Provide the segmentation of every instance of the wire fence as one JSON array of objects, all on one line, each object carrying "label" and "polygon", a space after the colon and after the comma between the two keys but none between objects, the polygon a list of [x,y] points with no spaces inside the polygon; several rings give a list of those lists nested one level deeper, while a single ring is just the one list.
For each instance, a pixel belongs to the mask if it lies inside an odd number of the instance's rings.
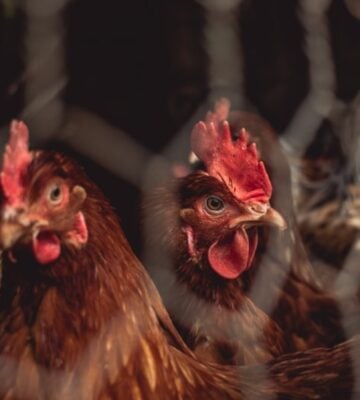
[{"label": "wire fence", "polygon": [[[116,127],[93,112],[66,104],[63,99],[63,92],[68,82],[65,58],[64,28],[62,16],[68,0],[36,1],[25,0],[18,3],[27,20],[24,42],[25,66],[24,78],[25,92],[25,104],[19,116],[28,122],[32,134],[31,141],[35,145],[53,140],[60,140],[120,178],[136,186],[146,198],[156,187],[167,182],[177,168],[182,175],[191,169],[188,160],[190,152],[189,139],[192,128],[196,122],[202,119],[220,97],[226,97],[231,101],[233,111],[248,109],[254,114],[260,112],[247,95],[245,85],[245,58],[239,20],[244,0],[198,0],[205,14],[205,24],[203,32],[204,46],[208,59],[208,94],[200,106],[192,111],[191,115],[167,144],[162,152],[154,153],[140,144],[130,133]],[[309,88],[307,95],[297,108],[283,132],[279,132],[279,141],[291,169],[291,184],[284,182],[283,171],[275,168],[273,174],[274,186],[284,193],[292,191],[294,202],[290,205],[301,221],[309,215],[301,209],[301,204],[298,200],[303,194],[301,160],[315,138],[324,120],[328,120],[337,136],[346,159],[344,176],[351,177],[351,185],[359,184],[360,154],[360,106],[358,93],[351,101],[345,101],[337,97],[335,64],[329,29],[329,14],[330,0],[302,0],[298,2],[297,15],[304,34],[304,51],[308,62]],[[199,300],[181,285],[177,285],[171,260],[161,248],[154,246],[153,242],[145,240],[145,248],[141,256],[158,286],[165,302],[175,312],[189,318],[207,319],[210,330],[212,316],[216,311],[210,305]],[[350,204],[354,213],[351,222],[357,233],[340,271],[335,274],[332,290],[337,296],[343,315],[344,326],[349,337],[358,332],[352,323],[353,314],[348,305],[350,300],[357,305],[360,279],[359,271],[359,208],[354,210],[355,200]],[[269,245],[249,295],[257,303],[261,303],[266,312],[270,315],[277,302],[276,291],[269,289],[269,281],[275,287],[281,287],[286,277],[286,273],[274,275],[272,265],[280,257],[289,271],[292,263],[294,242],[300,239],[289,233],[286,243]],[[154,220],[145,218],[144,239],[154,236]],[[183,310],[178,300],[185,297],[192,298],[193,309],[191,315]],[[360,17],[357,1],[346,0],[346,5],[350,13],[356,18]],[[284,209],[283,199],[275,193],[273,204]],[[4,9],[11,14],[14,10],[11,2],[3,0]],[[6,141],[5,126],[1,134],[1,144]],[[280,254],[271,252],[271,248],[282,249]],[[327,181],[316,190],[325,190]],[[175,302],[180,309],[174,310]],[[273,237],[272,243],[280,239]]]}]

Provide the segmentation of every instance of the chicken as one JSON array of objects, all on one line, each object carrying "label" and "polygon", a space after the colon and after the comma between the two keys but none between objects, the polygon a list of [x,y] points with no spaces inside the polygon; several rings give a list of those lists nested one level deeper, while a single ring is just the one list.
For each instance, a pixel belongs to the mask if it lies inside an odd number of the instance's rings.
[{"label": "chicken", "polygon": [[[316,272],[326,286],[331,287],[340,269],[344,269],[347,258],[359,236],[360,230],[359,214],[360,210],[360,186],[356,181],[356,169],[353,164],[357,164],[357,160],[352,160],[349,153],[349,159],[345,156],[341,142],[334,134],[332,125],[328,122],[323,124],[322,128],[300,161],[291,157],[297,184],[296,188],[297,198],[297,218],[303,240],[313,261]],[[346,138],[347,131],[343,125],[340,130]],[[354,139],[351,145],[356,152],[357,144]]]},{"label": "chicken", "polygon": [[[227,119],[229,114],[229,103],[224,99],[217,103],[214,113],[208,113],[205,122],[199,122],[192,132],[192,149],[202,163],[200,169],[154,192],[146,203],[150,223],[154,226],[151,246],[161,245],[151,261],[153,275],[159,287],[168,310],[187,343],[200,357],[213,359],[219,362],[239,364],[262,361],[282,353],[319,346],[331,346],[345,339],[340,313],[335,299],[317,284],[302,247],[293,217],[289,184],[286,191],[282,186],[275,195],[282,211],[281,215],[271,206],[272,184],[263,163],[259,159],[255,144],[249,144],[247,131],[242,129],[239,137],[233,140]],[[278,184],[284,185],[284,175],[288,180],[286,164],[267,127],[264,133],[260,131],[262,143],[272,168],[272,175]],[[251,292],[259,274],[265,270],[266,274],[265,283],[262,287],[262,301],[255,303]],[[241,123],[248,126],[254,131],[259,130],[259,119],[241,113]],[[276,171],[277,165],[285,164],[285,171]],[[160,254],[165,246],[167,254],[166,260]],[[266,310],[267,303],[273,303],[274,310]]]},{"label": "chicken", "polygon": [[[171,257],[175,259],[175,281],[181,285],[170,291],[171,297],[164,295],[169,301],[167,305],[188,344],[202,357],[226,364],[232,363],[239,364],[265,361],[288,350],[285,346],[282,332],[278,325],[255,305],[249,297],[244,294],[243,282],[236,278],[250,266],[256,250],[258,239],[257,225],[275,223],[285,227],[284,219],[266,202],[251,203],[251,196],[248,203],[240,204],[234,198],[232,191],[224,186],[223,180],[218,180],[215,176],[224,177],[224,171],[217,171],[212,174],[195,173],[175,183],[176,187],[157,191],[147,205],[150,209],[151,223],[155,225],[154,232],[165,236],[157,243],[170,245]],[[265,186],[266,193],[253,187],[254,197],[268,198],[271,187],[265,171],[262,164],[257,172]],[[250,158],[256,156],[254,147],[252,152],[244,153]],[[225,124],[227,139],[231,141],[228,126]],[[242,147],[246,141],[245,135],[239,148],[243,155]],[[245,224],[251,225],[248,230],[240,228]],[[206,130],[206,125],[200,125],[201,129]],[[232,187],[236,191],[236,182]],[[176,222],[181,218],[180,226]],[[255,219],[252,225],[250,219]]]},{"label": "chicken", "polygon": [[360,294],[358,261],[360,252],[360,186],[357,181],[358,171],[358,160],[356,156],[360,149],[355,120],[356,106],[341,116],[336,117],[336,112],[333,118],[324,121],[313,141],[300,158],[293,155],[289,158],[293,174],[293,189],[296,201],[296,216],[301,236],[315,272],[323,287],[335,296],[341,306],[342,311],[343,325],[348,333],[359,332],[359,304]]},{"label": "chicken", "polygon": [[[0,398],[21,400],[44,399],[120,399],[124,400],[219,399],[264,399],[268,398],[295,399],[313,398],[330,399],[339,392],[350,395],[355,380],[351,366],[352,348],[357,358],[360,348],[359,338],[329,350],[320,349],[281,358],[265,365],[248,368],[234,368],[199,362],[183,342],[174,327],[149,276],[132,252],[123,234],[112,209],[100,191],[75,162],[60,153],[44,151],[28,151],[28,130],[23,123],[14,121],[11,126],[11,133],[4,157],[1,175],[0,244],[3,251],[3,280],[0,295]],[[316,376],[315,370],[320,367],[325,375]]]}]

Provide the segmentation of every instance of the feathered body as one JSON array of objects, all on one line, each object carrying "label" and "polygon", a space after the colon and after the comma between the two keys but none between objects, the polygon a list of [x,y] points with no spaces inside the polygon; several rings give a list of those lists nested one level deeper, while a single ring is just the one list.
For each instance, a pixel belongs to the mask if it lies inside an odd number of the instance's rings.
[{"label": "feathered body", "polygon": [[[315,264],[318,275],[326,284],[330,284],[340,269],[344,267],[346,259],[357,239],[360,231],[360,187],[357,182],[355,165],[357,160],[351,158],[351,154],[345,155],[341,141],[335,136],[329,124],[324,123],[321,130],[300,160],[291,158],[292,164],[296,178],[296,186],[297,218],[303,240]],[[348,146],[352,147],[352,153],[356,151],[357,141],[349,141]],[[343,126],[345,141],[347,130]]]},{"label": "feathered body", "polygon": [[322,204],[316,205],[309,210],[304,209],[299,212],[299,223],[301,234],[306,245],[309,250],[316,258],[324,261],[332,266],[336,272],[343,267],[347,256],[351,250],[360,232],[360,187],[355,185],[348,185],[349,199],[344,201],[337,198],[333,198],[329,199]]},{"label": "feathered body", "polygon": [[[357,245],[360,235],[360,186],[356,184],[347,184],[341,189],[342,193],[336,192],[327,192],[323,182],[316,185],[316,181],[311,181],[312,177],[308,176],[306,183],[300,182],[301,202],[299,200],[297,216],[301,235],[317,274],[322,283],[331,290],[339,272],[348,269],[347,262],[357,251]],[[354,270],[345,272],[353,275],[351,279],[356,280],[357,273],[355,267]],[[303,189],[305,185],[313,187],[311,191]],[[306,174],[302,169],[301,174]],[[342,289],[346,291],[346,286]]]}]

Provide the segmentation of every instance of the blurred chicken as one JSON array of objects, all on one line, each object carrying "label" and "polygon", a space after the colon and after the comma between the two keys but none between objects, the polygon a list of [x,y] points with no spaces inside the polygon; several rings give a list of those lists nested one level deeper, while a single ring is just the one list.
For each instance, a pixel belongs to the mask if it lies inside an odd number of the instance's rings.
[{"label": "blurred chicken", "polygon": [[[120,399],[124,400],[219,399],[264,399],[268,398],[295,399],[313,398],[332,399],[339,393],[351,394],[354,377],[351,366],[352,348],[357,358],[360,348],[359,339],[330,350],[318,349],[313,351],[279,359],[267,365],[254,368],[233,368],[199,363],[182,341],[171,322],[151,281],[131,250],[106,199],[75,162],[58,153],[42,151],[29,152],[27,127],[21,122],[12,122],[10,139],[5,152],[1,176],[0,243],[3,250],[3,280],[0,296],[0,398],[21,400],[44,399]],[[318,366],[325,373],[320,378],[313,373]]]},{"label": "blurred chicken", "polygon": [[[360,234],[360,187],[357,181],[357,169],[359,161],[353,157],[358,156],[360,145],[354,137],[345,149],[341,141],[334,132],[336,125],[330,121],[325,121],[315,138],[300,160],[290,159],[292,161],[296,183],[297,217],[302,237],[314,264],[317,274],[327,287],[331,288],[340,269],[345,268],[346,260]],[[345,123],[338,123],[337,129],[346,137],[347,131]],[[352,152],[347,148],[352,147]]]},{"label": "blurred chicken", "polygon": [[[192,149],[202,164],[199,170],[156,191],[147,202],[149,223],[154,226],[151,246],[158,247],[151,262],[153,274],[173,318],[188,344],[202,357],[209,357],[221,362],[240,364],[260,361],[284,352],[320,346],[331,346],[345,339],[341,316],[335,299],[318,285],[303,248],[294,222],[287,165],[271,130],[262,120],[245,113],[236,114],[235,126],[238,121],[256,136],[271,171],[271,178],[275,183],[274,201],[281,210],[281,214],[271,206],[272,184],[263,163],[259,160],[255,144],[249,144],[247,131],[242,129],[239,137],[232,139],[229,123],[229,103],[224,99],[217,103],[214,113],[208,113],[205,122],[199,122],[192,132]],[[168,259],[160,255],[166,245]],[[256,291],[261,294],[255,299],[252,294]]]}]

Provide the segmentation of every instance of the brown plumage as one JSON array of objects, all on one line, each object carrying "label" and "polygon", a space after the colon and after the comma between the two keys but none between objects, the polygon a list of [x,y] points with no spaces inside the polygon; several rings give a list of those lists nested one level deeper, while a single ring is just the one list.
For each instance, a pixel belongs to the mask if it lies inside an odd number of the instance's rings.
[{"label": "brown plumage", "polygon": [[[222,99],[216,106],[214,113],[209,113],[204,124],[210,137],[219,136],[219,143],[212,141],[212,148],[205,153],[197,150],[204,164],[200,169],[154,192],[147,201],[148,224],[154,226],[150,248],[153,247],[152,272],[173,318],[190,346],[203,357],[211,357],[218,361],[238,364],[261,361],[285,352],[320,346],[331,346],[345,339],[341,315],[335,298],[320,287],[308,262],[299,236],[293,214],[288,166],[271,129],[261,119],[246,113],[239,113],[232,117],[228,115],[229,103]],[[287,223],[287,229],[282,231],[270,224],[282,226],[281,219],[268,202],[260,201],[260,208],[268,210],[264,217],[258,217],[242,199],[237,198],[232,174],[245,171],[237,159],[238,169],[233,166],[220,176],[208,169],[207,153],[215,159],[219,149],[228,126],[222,121],[228,117],[235,132],[239,132],[239,126],[248,129],[260,147],[274,187],[274,194],[270,202],[280,211]],[[229,260],[230,265],[243,256],[228,245],[233,240],[234,230],[231,220],[243,218],[244,224],[235,227],[246,230],[249,244],[245,251],[252,251],[251,242],[257,234],[257,248],[250,267],[233,276],[223,274],[223,269],[213,267],[213,258],[209,251],[220,243],[228,248],[223,253],[223,260]],[[265,273],[260,295],[254,298],[253,292],[259,273]],[[216,213],[209,212],[207,202],[214,197],[223,205]],[[207,141],[206,135],[202,134],[199,140]],[[253,203],[255,208],[259,203],[257,198]]]},{"label": "brown plumage", "polygon": [[345,182],[341,171],[336,173],[333,169],[327,166],[326,160],[320,158],[319,160],[302,160],[297,169],[297,173],[299,177],[297,217],[301,234],[306,247],[316,267],[316,272],[325,285],[331,284],[339,271],[344,267],[346,260],[359,236],[360,230],[360,184]]},{"label": "brown plumage", "polygon": [[342,305],[344,324],[348,332],[359,332],[359,301],[360,297],[358,264],[359,256],[360,222],[360,187],[358,183],[356,167],[358,163],[356,156],[359,144],[355,137],[348,136],[356,131],[340,123],[337,127],[338,134],[334,135],[334,126],[326,120],[320,128],[314,140],[301,158],[290,157],[295,178],[293,182],[296,195],[296,216],[301,236],[318,278],[324,287],[336,294]]},{"label": "brown plumage", "polygon": [[348,185],[347,189],[349,197],[345,200],[336,197],[327,199],[323,203],[315,205],[309,208],[300,206],[299,215],[299,227],[305,244],[311,253],[314,259],[322,260],[334,269],[335,272],[342,268],[348,255],[360,232],[360,185]]},{"label": "brown plumage", "polygon": [[[313,398],[330,399],[341,390],[345,395],[351,393],[354,379],[351,364],[353,345],[357,356],[360,348],[358,339],[331,350],[316,349],[312,352],[282,358],[267,365],[250,368],[233,368],[199,362],[182,341],[171,322],[156,290],[144,269],[131,251],[111,207],[99,190],[73,161],[60,154],[51,152],[35,152],[15,171],[8,162],[19,154],[12,151],[25,145],[19,153],[26,151],[26,136],[16,136],[25,127],[16,123],[12,127],[12,138],[6,154],[1,178],[2,196],[1,206],[0,241],[3,251],[3,277],[0,298],[0,398],[21,400],[44,399],[120,399],[124,400],[219,399],[296,399]],[[316,376],[314,368],[326,363],[326,372],[321,380]]]}]

